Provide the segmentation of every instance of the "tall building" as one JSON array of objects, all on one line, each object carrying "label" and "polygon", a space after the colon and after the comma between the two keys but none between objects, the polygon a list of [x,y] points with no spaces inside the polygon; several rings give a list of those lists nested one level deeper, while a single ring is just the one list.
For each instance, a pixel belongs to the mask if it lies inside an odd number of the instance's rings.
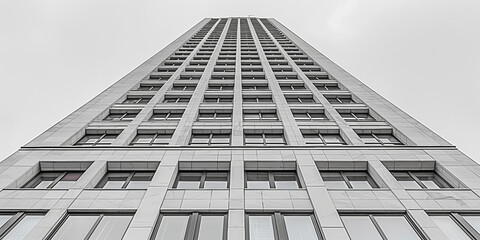
[{"label": "tall building", "polygon": [[106,90],[3,161],[0,168],[0,239],[94,239],[231,240],[396,239],[480,239],[480,166],[449,143],[360,82],[273,18],[209,18],[202,21]]}]

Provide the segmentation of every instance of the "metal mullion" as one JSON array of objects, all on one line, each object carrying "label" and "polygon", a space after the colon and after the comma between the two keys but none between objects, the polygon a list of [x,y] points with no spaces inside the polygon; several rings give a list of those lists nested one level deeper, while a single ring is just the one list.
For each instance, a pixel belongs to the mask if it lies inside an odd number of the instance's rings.
[{"label": "metal mullion", "polygon": [[127,113],[126,111],[119,119],[122,120],[126,117]]},{"label": "metal mullion", "polygon": [[198,222],[199,216],[198,212],[195,212],[190,215],[189,220],[187,226],[185,237],[184,239],[187,240],[194,240],[196,230],[197,226],[196,226]]},{"label": "metal mullion", "polygon": [[323,145],[327,145],[326,141],[325,140],[321,134],[319,133],[316,134],[318,135],[320,140],[322,141]]},{"label": "metal mullion", "polygon": [[93,225],[90,230],[85,237],[84,240],[88,240],[91,236],[95,230],[98,226],[100,222],[104,216],[104,214],[100,214],[97,219]]},{"label": "metal mullion", "polygon": [[458,227],[462,228],[462,230],[466,231],[467,235],[471,235],[469,236],[474,238],[472,239],[480,239],[480,233],[475,230],[461,215],[457,213],[452,213],[451,215],[455,222],[456,221],[460,226]]},{"label": "metal mullion", "polygon": [[121,188],[124,189],[125,189],[130,182],[133,177],[135,173],[136,172],[131,172],[130,174],[125,181]]},{"label": "metal mullion", "polygon": [[429,188],[425,185],[423,183],[419,178],[418,180],[418,177],[410,171],[407,171],[407,172],[417,183],[418,184],[424,189],[428,189]]},{"label": "metal mullion", "polygon": [[203,171],[201,174],[201,176],[199,188],[202,189],[203,189],[205,184],[206,178],[206,171]]},{"label": "metal mullion", "polygon": [[309,112],[307,110],[306,115],[309,117],[310,121],[312,121],[312,118]]},{"label": "metal mullion", "polygon": [[169,111],[164,119],[165,122],[169,117],[171,114],[171,112]]},{"label": "metal mullion", "polygon": [[52,188],[68,173],[66,172],[64,172],[58,176],[48,187],[47,185],[47,189]]},{"label": "metal mullion", "polygon": [[345,175],[345,172],[341,171],[340,170],[340,174],[341,176],[344,180],[347,185],[350,189],[353,189],[353,187],[348,179]]},{"label": "metal mullion", "polygon": [[356,113],[350,112],[350,113],[357,121],[361,121],[359,119],[355,114]]},{"label": "metal mullion", "polygon": [[101,135],[99,139],[96,139],[98,140],[94,142],[93,145],[94,146],[98,144],[106,135],[106,134],[105,132],[102,136]]},{"label": "metal mullion", "polygon": [[159,133],[155,133],[152,139],[150,140],[149,145],[152,145],[156,138],[157,138],[158,134]]},{"label": "metal mullion", "polygon": [[373,133],[370,134],[378,141],[376,142],[381,143],[379,144],[384,145],[384,143]]},{"label": "metal mullion", "polygon": [[269,180],[269,184],[271,189],[275,189],[276,188],[274,180],[274,172],[268,171],[267,172]]},{"label": "metal mullion", "polygon": [[266,138],[265,133],[262,133],[262,137],[263,145],[266,146],[267,145],[266,142]]},{"label": "metal mullion", "polygon": [[274,222],[276,227],[277,237],[278,240],[288,240],[288,234],[286,229],[286,225],[284,221],[283,215],[281,213],[275,212],[274,215],[275,222]]},{"label": "metal mullion", "polygon": [[212,139],[213,137],[213,133],[210,133],[209,136],[208,146],[212,145],[211,144]]},{"label": "metal mullion", "polygon": [[213,121],[216,121],[217,116],[217,112],[216,111],[214,112]]},{"label": "metal mullion", "polygon": [[7,235],[10,229],[11,230],[15,225],[18,222],[24,217],[25,213],[23,212],[19,212],[15,214],[14,214],[7,222],[0,227],[0,238],[1,238],[5,237],[6,233]]},{"label": "metal mullion", "polygon": [[369,214],[371,215],[368,215],[370,219],[374,225],[380,235],[381,235],[382,239],[387,240],[388,240],[387,236],[385,234],[378,223],[375,219],[373,215]]}]

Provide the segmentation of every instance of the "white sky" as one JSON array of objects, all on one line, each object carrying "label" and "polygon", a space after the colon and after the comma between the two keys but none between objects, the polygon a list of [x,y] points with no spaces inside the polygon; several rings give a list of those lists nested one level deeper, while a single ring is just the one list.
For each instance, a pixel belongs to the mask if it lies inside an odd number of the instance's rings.
[{"label": "white sky", "polygon": [[204,17],[247,16],[274,17],[353,75],[418,120],[445,138],[474,159],[480,162],[480,112],[480,83],[478,75],[480,68],[480,0],[400,0],[396,1],[378,0],[333,0],[329,1],[273,0],[252,0],[234,1],[224,0],[176,1],[88,0],[71,1],[67,0],[1,0],[0,8],[0,159],[4,158],[72,112],[129,72],[191,27]]}]

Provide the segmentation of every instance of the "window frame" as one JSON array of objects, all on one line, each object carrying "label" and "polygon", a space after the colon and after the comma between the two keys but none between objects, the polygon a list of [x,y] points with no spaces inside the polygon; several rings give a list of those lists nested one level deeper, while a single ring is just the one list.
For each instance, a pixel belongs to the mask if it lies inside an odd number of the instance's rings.
[{"label": "window frame", "polygon": [[[343,113],[339,113],[343,119],[347,122],[374,122],[377,120],[367,112],[341,112]],[[358,114],[365,114],[368,116],[365,118],[361,118],[356,115]],[[350,115],[348,116],[343,116],[345,115]]]},{"label": "window frame", "polygon": [[[313,145],[318,144],[316,145],[333,146],[343,146],[348,145],[348,144],[342,136],[338,133],[322,133],[318,132],[316,133],[302,133],[302,137],[303,137],[307,145]],[[342,141],[341,144],[334,144],[328,143],[323,135],[335,135],[339,136]],[[304,135],[317,135],[321,141],[323,143],[309,143],[306,139]]]},{"label": "window frame", "polygon": [[[154,111],[149,119],[149,121],[178,121],[183,117],[184,111],[179,112],[175,112],[171,111],[165,112],[161,111],[155,112],[155,109]],[[171,114],[181,114],[181,116],[177,118],[169,119]],[[166,112],[166,116],[163,118],[159,118],[155,119],[155,115],[158,114],[165,114]]]},{"label": "window frame", "polygon": [[[37,187],[41,182],[42,181],[39,182],[34,186],[36,180],[40,178],[43,174],[47,174],[58,173],[59,175],[45,188],[43,190],[47,189],[51,189],[57,184],[69,173],[82,173],[76,181],[74,182],[78,181],[85,171],[79,171],[74,170],[70,171],[41,171],[20,188],[31,189],[36,189],[36,185]],[[63,189],[65,188],[60,188]]]},{"label": "window frame", "polygon": [[226,240],[228,236],[228,212],[217,212],[219,213],[211,212],[200,212],[194,211],[196,212],[160,212],[155,223],[154,227],[149,240],[156,240],[156,237],[160,228],[161,223],[164,216],[187,216],[189,217],[186,229],[185,236],[184,240],[197,240],[201,222],[201,216],[224,216],[223,229],[223,239],[221,240]]},{"label": "window frame", "polygon": [[[121,112],[109,112],[109,114],[102,120],[105,121],[110,121],[114,122],[121,121],[133,121],[139,113],[139,111],[133,112],[128,112],[128,109],[127,111]],[[112,115],[116,115],[121,117],[112,117]],[[135,115],[132,117],[130,116]],[[128,118],[126,117],[129,116]]]},{"label": "window frame", "polygon": [[[367,177],[367,181],[370,185],[372,189],[377,189],[381,187],[376,183],[376,182],[370,175],[367,171],[326,171],[320,170],[320,173],[323,181],[326,182],[323,179],[322,173],[339,173],[343,180],[346,184],[349,190],[350,189],[366,189],[364,188],[354,188],[349,179],[348,178],[349,175],[353,176],[355,174],[359,174],[359,173],[363,174]],[[335,190],[340,188],[327,188],[327,189]]]},{"label": "window frame", "polygon": [[[228,144],[212,144],[212,139],[214,139],[214,135],[227,135],[227,133],[215,133],[212,132],[208,133],[192,133],[190,137],[189,145],[194,146],[230,146],[232,142],[232,133],[230,132],[228,133],[229,137],[229,141]],[[194,139],[194,135],[206,135],[209,134],[209,139],[207,144],[192,144],[192,140]]]},{"label": "window frame", "polygon": [[[107,144],[101,144],[101,142],[105,137],[110,136],[115,136],[114,140],[115,139],[116,140],[120,134],[118,133],[108,133],[90,134],[86,133],[83,137],[78,140],[74,145],[81,146],[106,146],[111,145],[111,143]],[[99,135],[98,139],[93,143],[91,144],[80,143],[82,140],[88,136],[92,136],[95,135]]]},{"label": "window frame", "polygon": [[472,213],[452,212],[436,212],[430,213],[426,212],[428,213],[429,217],[434,216],[449,216],[452,220],[466,235],[472,239],[480,239],[480,232],[479,232],[462,216],[480,216],[480,214],[476,213]]},{"label": "window frame", "polygon": [[[227,112],[223,112],[215,111],[211,112],[205,111],[201,111],[198,113],[197,120],[197,121],[202,122],[217,122],[215,121],[224,122],[230,122],[232,121],[233,113],[229,111]],[[230,114],[230,118],[218,118],[217,115],[220,114]],[[201,114],[213,114],[213,117],[211,118],[202,117]]]},{"label": "window frame", "polygon": [[106,212],[80,212],[74,211],[70,212],[66,211],[68,212],[63,216],[59,222],[54,225],[53,229],[45,238],[45,239],[50,240],[54,238],[54,237],[65,223],[69,217],[70,216],[96,216],[98,217],[86,235],[85,239],[89,239],[95,231],[101,222],[102,218],[106,216],[131,216],[132,218],[129,223],[126,229],[125,230],[126,233],[133,219],[135,213],[130,211],[124,211],[112,213]]},{"label": "window frame", "polygon": [[[119,171],[111,170],[113,171],[108,170],[101,179],[95,186],[94,188],[96,189],[113,190],[125,189],[132,190],[144,190],[148,189],[148,187],[143,189],[128,189],[127,187],[132,180],[136,173],[152,173],[150,182],[152,181],[156,171],[152,170],[132,171]],[[108,178],[110,174],[123,174],[127,177],[123,184],[121,188],[116,189],[104,188],[108,181]]]},{"label": "window frame", "polygon": [[[294,173],[295,178],[295,182],[297,183],[298,188],[291,188],[294,189],[302,189],[304,188],[299,178],[296,170],[271,170],[273,171],[265,170],[245,170],[244,173],[244,178],[245,180],[244,185],[244,189],[259,190],[265,190],[267,189],[249,188],[247,187],[248,179],[248,173],[267,173],[268,177],[269,187],[269,189],[277,189],[274,178],[276,173]],[[280,189],[283,190],[292,190],[290,189]]]},{"label": "window frame", "polygon": [[[175,179],[174,184],[172,187],[172,189],[177,189],[180,178],[181,173],[200,173],[201,175],[201,177],[198,190],[199,189],[218,190],[224,190],[222,189],[216,189],[204,188],[206,180],[207,174],[208,173],[226,173],[227,175],[227,187],[224,189],[229,189],[230,183],[230,171],[225,171],[227,170],[221,171],[212,170],[198,171],[194,171],[196,170],[191,171],[189,170],[185,171],[179,170]],[[186,189],[180,188],[180,189],[184,190],[188,190]],[[189,189],[192,190],[194,189]]]},{"label": "window frame", "polygon": [[[169,141],[168,140],[166,144],[156,144],[154,143],[158,136],[171,136],[168,138],[159,138],[162,139],[171,139],[173,135],[173,132],[170,133],[137,133],[134,138],[129,145],[132,146],[164,146],[169,145]],[[153,137],[151,138],[149,143],[143,144],[136,143],[136,141],[138,141],[140,135],[153,135]]]},{"label": "window frame", "polygon": [[417,225],[413,219],[408,213],[404,212],[396,212],[386,213],[374,212],[366,213],[350,212],[346,211],[348,212],[341,212],[339,213],[342,224],[346,231],[349,236],[349,234],[347,228],[344,223],[342,217],[343,216],[368,216],[370,220],[379,234],[383,240],[388,240],[385,233],[384,232],[381,228],[379,223],[376,221],[375,216],[399,216],[404,217],[407,222],[413,230],[421,240],[425,240],[429,239],[423,231],[421,227]]},{"label": "window frame", "polygon": [[[244,137],[243,135],[244,141],[244,145],[247,146],[283,146],[288,145],[285,136],[283,132],[281,133],[244,133]],[[262,137],[263,143],[262,145],[258,144],[247,144],[246,138],[247,139],[246,135],[261,135]],[[283,140],[283,144],[267,144],[266,138],[267,139],[266,135],[281,135]]]},{"label": "window frame", "polygon": [[440,187],[436,190],[447,188],[445,189],[450,189],[454,188],[453,186],[434,171],[405,171],[399,170],[401,171],[390,171],[390,172],[397,182],[401,182],[395,177],[394,173],[407,173],[407,175],[411,177],[420,187],[422,189],[436,189],[434,188],[429,188],[414,174],[417,173],[431,173],[434,175],[438,176],[442,184],[442,186],[436,186]]},{"label": "window frame", "polygon": [[[396,137],[392,134],[391,133],[387,134],[369,133],[360,133],[358,134],[357,134],[362,141],[365,145],[373,145],[392,146],[403,146],[404,144]],[[378,135],[388,135],[394,138],[394,139],[398,141],[394,143],[390,142],[386,142],[382,141],[380,137],[376,136]],[[377,142],[378,143],[366,143],[361,136],[362,135],[369,135],[373,137]]]},{"label": "window frame", "polygon": [[274,211],[276,212],[245,212],[245,239],[250,240],[250,231],[249,216],[270,216],[272,220],[272,225],[274,236],[274,240],[288,240],[288,234],[284,217],[287,216],[308,216],[311,218],[314,229],[317,236],[319,240],[323,240],[324,238],[319,224],[313,212],[301,212],[303,211],[295,212],[280,212]]}]

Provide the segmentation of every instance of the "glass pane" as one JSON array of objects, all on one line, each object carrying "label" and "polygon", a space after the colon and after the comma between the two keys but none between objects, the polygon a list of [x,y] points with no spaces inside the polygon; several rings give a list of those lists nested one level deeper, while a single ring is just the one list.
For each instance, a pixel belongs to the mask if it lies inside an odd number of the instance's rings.
[{"label": "glass pane", "polygon": [[207,172],[205,181],[204,186],[205,189],[226,189],[227,187],[227,185],[228,173],[223,173]]},{"label": "glass pane", "polygon": [[464,219],[478,232],[480,232],[480,216],[470,216],[466,215],[468,216],[463,216]]},{"label": "glass pane", "polygon": [[393,135],[387,134],[376,134],[377,138],[379,138],[381,142],[385,143],[383,144],[393,145],[400,144],[399,140],[394,137]]},{"label": "glass pane", "polygon": [[289,240],[318,240],[318,237],[313,224],[311,216],[284,216],[287,231],[288,237]]},{"label": "glass pane", "polygon": [[184,240],[185,235],[188,222],[189,216],[163,216],[155,239],[158,240]]},{"label": "glass pane", "polygon": [[278,189],[298,189],[299,187],[297,182],[295,173],[291,172],[292,173],[274,173],[274,175],[275,187]]},{"label": "glass pane", "polygon": [[201,175],[203,174],[199,173],[191,173],[183,172],[178,174],[180,174],[180,176],[177,184],[177,188],[180,189],[196,189],[200,188]]},{"label": "glass pane", "polygon": [[412,174],[414,174],[428,189],[436,189],[448,187],[450,186],[439,176],[434,172],[416,172]]},{"label": "glass pane", "polygon": [[34,228],[36,224],[40,221],[43,216],[41,215],[26,215],[20,222],[16,224],[12,230],[2,239],[7,240],[20,240],[24,239],[29,232]]},{"label": "glass pane", "polygon": [[345,182],[343,178],[340,173],[336,172],[321,172],[321,175],[327,189],[348,189],[348,185]]},{"label": "glass pane", "polygon": [[55,184],[52,188],[55,189],[69,189],[71,187],[75,184],[75,181],[59,181],[59,182]]},{"label": "glass pane", "polygon": [[274,240],[274,236],[272,218],[271,216],[249,216],[249,239],[252,240]]},{"label": "glass pane", "polygon": [[322,138],[323,137],[326,144],[329,145],[343,145],[344,143],[344,142],[341,136],[337,134],[322,134]]},{"label": "glass pane", "polygon": [[200,221],[200,225],[198,235],[198,239],[196,240],[221,240],[223,239],[224,227],[224,216],[201,216]]},{"label": "glass pane", "polygon": [[153,177],[153,173],[147,172],[138,172],[140,173],[135,173],[131,180],[126,187],[128,189],[147,189]]},{"label": "glass pane", "polygon": [[441,230],[450,239],[459,240],[466,239],[464,240],[469,240],[470,238],[452,219],[450,216],[430,216],[431,218]]},{"label": "glass pane", "polygon": [[411,176],[406,173],[402,172],[392,172],[392,174],[401,185],[406,189],[421,189],[421,187]]},{"label": "glass pane", "polygon": [[0,215],[0,227],[4,225],[13,215]]},{"label": "glass pane", "polygon": [[103,187],[103,189],[121,189],[124,183],[124,181],[118,181],[112,180],[108,180]]},{"label": "glass pane", "polygon": [[379,144],[378,140],[372,135],[370,134],[359,134],[359,136],[365,144]]},{"label": "glass pane", "polygon": [[109,134],[106,135],[96,144],[101,145],[109,145],[116,139],[117,135]]},{"label": "glass pane", "polygon": [[247,188],[252,189],[270,189],[269,179],[268,174],[267,172],[248,172],[247,175]]},{"label": "glass pane", "polygon": [[121,239],[126,231],[129,224],[133,216],[104,216],[101,220],[97,227],[96,227],[89,240],[114,240]]},{"label": "glass pane", "polygon": [[69,216],[52,238],[52,240],[61,240],[65,239],[76,240],[83,240],[91,229],[95,223],[99,216],[90,216],[84,215],[86,216]]},{"label": "glass pane", "polygon": [[421,239],[409,223],[404,216],[374,216],[375,219],[386,236],[390,240],[409,240],[414,239],[412,240]]},{"label": "glass pane", "polygon": [[367,174],[367,173],[360,172],[357,172],[353,173],[347,173],[347,178],[354,189],[370,189],[377,186],[370,182],[373,181]]},{"label": "glass pane", "polygon": [[40,181],[36,187],[35,185],[35,189],[46,189],[52,182],[53,184],[53,180],[47,180],[43,179],[41,182]]},{"label": "glass pane", "polygon": [[373,223],[368,216],[341,216],[341,218],[349,235],[352,240],[382,240],[381,236],[378,232]]}]

